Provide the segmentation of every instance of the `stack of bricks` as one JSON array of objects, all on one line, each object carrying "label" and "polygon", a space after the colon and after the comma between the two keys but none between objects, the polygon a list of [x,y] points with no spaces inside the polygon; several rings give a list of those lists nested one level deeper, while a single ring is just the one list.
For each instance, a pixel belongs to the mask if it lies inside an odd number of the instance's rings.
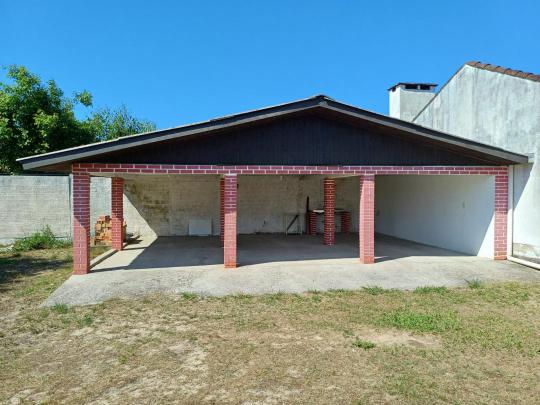
[{"label": "stack of bricks", "polygon": [[[95,227],[94,245],[112,245],[112,221],[110,215],[103,215],[98,217]],[[126,239],[125,238],[126,228],[126,223],[124,220],[122,228],[122,240]]]},{"label": "stack of bricks", "polygon": [[335,179],[324,179],[324,245],[334,245],[335,241]]},{"label": "stack of bricks", "polygon": [[317,231],[317,215],[314,211],[310,211],[308,212],[307,221],[307,225],[308,235],[316,235]]},{"label": "stack of bricks", "polygon": [[348,233],[350,232],[350,228],[351,218],[350,212],[346,211],[342,211],[341,214],[341,232],[344,233]]}]

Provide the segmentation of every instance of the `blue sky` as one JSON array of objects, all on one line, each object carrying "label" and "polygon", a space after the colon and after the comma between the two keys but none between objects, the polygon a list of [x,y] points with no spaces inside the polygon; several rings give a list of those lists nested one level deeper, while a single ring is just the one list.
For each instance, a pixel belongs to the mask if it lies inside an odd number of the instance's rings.
[{"label": "blue sky", "polygon": [[0,0],[0,65],[22,64],[45,79],[53,78],[69,94],[77,90],[88,89],[93,94],[95,107],[126,104],[135,116],[155,121],[159,129],[289,101],[322,93],[339,100],[378,112],[387,113],[387,88],[398,81],[425,81],[443,84],[465,61],[474,60],[540,73],[540,2],[536,1],[366,1],[137,1],[18,1]]}]

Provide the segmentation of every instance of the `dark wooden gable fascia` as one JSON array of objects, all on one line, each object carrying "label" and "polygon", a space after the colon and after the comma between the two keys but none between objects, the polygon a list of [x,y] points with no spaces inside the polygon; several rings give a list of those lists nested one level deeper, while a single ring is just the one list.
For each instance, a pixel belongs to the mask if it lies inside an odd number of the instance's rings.
[{"label": "dark wooden gable fascia", "polygon": [[215,134],[201,134],[194,136],[175,139],[114,152],[82,160],[88,162],[119,163],[137,163],[243,165],[474,165],[501,164],[494,160],[467,155],[443,148],[439,145],[421,143],[416,139],[408,138],[401,133],[389,131],[380,134],[373,126],[352,125],[326,116],[319,111],[313,111],[301,115],[284,117],[278,120],[232,129]]}]

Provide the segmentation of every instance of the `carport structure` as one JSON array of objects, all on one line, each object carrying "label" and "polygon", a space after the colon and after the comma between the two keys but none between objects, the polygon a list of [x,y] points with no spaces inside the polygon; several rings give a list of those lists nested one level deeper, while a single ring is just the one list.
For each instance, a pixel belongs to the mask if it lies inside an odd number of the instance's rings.
[{"label": "carport structure", "polygon": [[244,176],[317,176],[324,179],[322,185],[324,216],[324,244],[331,246],[335,241],[336,179],[355,177],[358,184],[357,198],[359,258],[362,263],[373,263],[375,259],[375,184],[378,176],[436,176],[443,183],[448,176],[487,176],[494,179],[493,199],[490,209],[493,216],[492,255],[494,259],[506,259],[507,248],[508,165],[527,162],[527,157],[340,103],[325,96],[316,96],[311,98],[180,127],[147,133],[21,159],[24,169],[52,172],[72,173],[73,181],[74,273],[81,274],[89,273],[90,215],[90,176],[112,177],[112,198],[111,209],[114,249],[122,250],[122,224],[124,217],[124,180],[145,176],[165,176],[176,179],[197,175],[218,178],[220,215],[219,230],[223,247],[223,261],[225,268],[237,268],[238,178]]}]

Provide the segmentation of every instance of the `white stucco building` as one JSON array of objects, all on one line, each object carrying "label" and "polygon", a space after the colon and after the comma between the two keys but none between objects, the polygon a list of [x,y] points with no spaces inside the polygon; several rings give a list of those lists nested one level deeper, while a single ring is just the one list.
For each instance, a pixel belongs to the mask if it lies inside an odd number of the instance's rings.
[{"label": "white stucco building", "polygon": [[510,170],[508,230],[509,250],[510,254],[535,260],[540,259],[540,164],[537,159],[540,154],[540,75],[533,74],[478,62],[467,62],[435,93],[433,84],[415,83],[399,83],[390,89],[390,115],[447,133],[529,156],[529,163],[511,166]]}]

